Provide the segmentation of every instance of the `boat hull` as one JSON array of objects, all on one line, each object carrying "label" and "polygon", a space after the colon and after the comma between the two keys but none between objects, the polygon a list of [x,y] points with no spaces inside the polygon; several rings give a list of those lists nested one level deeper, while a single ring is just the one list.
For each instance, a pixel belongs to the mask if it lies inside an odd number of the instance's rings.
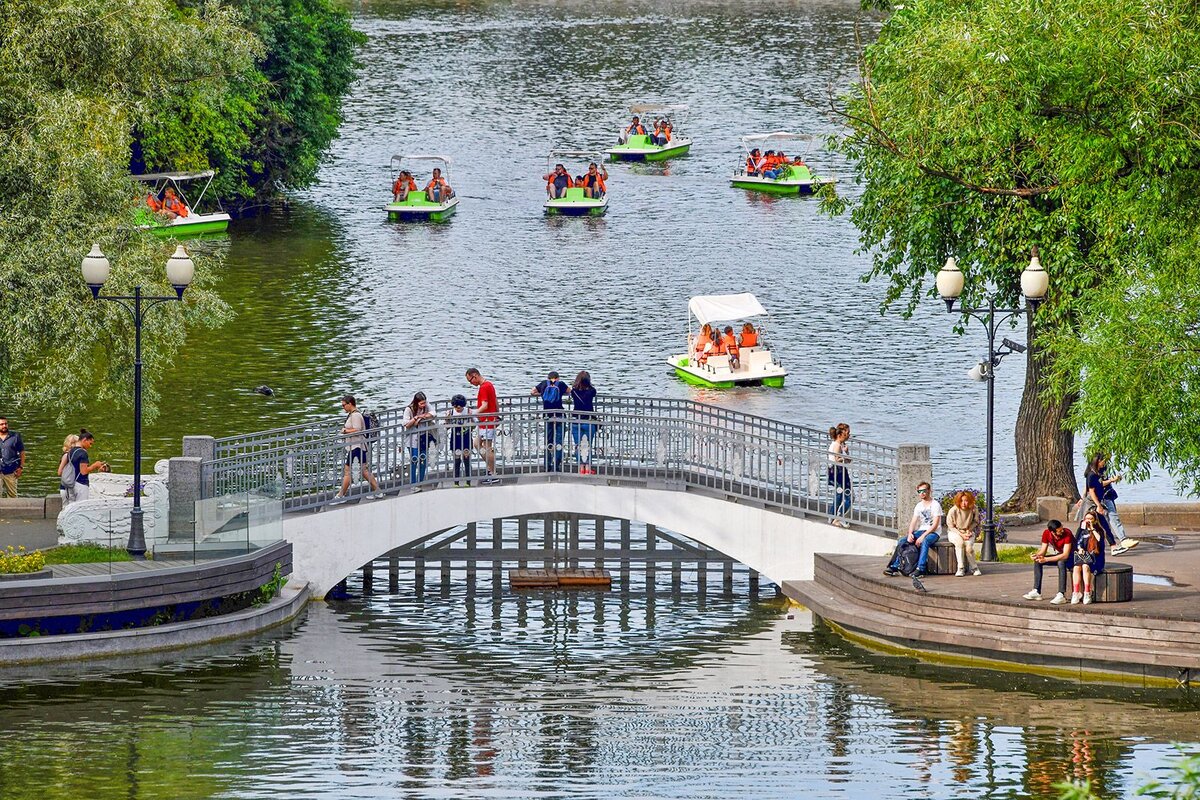
[{"label": "boat hull", "polygon": [[447,220],[455,214],[458,203],[458,198],[454,197],[444,204],[431,203],[422,198],[420,202],[390,203],[384,207],[389,221],[406,222],[439,222]]},{"label": "boat hull", "polygon": [[644,147],[632,148],[618,147],[606,151],[612,161],[645,162],[654,162],[663,161],[687,155],[690,149],[691,141],[685,141],[675,145],[670,145],[663,147]]},{"label": "boat hull", "polygon": [[592,202],[555,200],[547,201],[544,207],[545,215],[550,216],[568,216],[572,217],[593,216],[600,216],[606,214],[608,206],[607,197],[600,203]]},{"label": "boat hull", "polygon": [[740,189],[778,195],[790,195],[795,196],[812,195],[822,185],[828,181],[795,182],[791,181],[774,181],[766,179],[735,178],[730,181],[732,186]]},{"label": "boat hull", "polygon": [[170,223],[141,225],[141,229],[147,231],[156,236],[178,238],[213,233],[221,233],[227,231],[230,220],[229,214],[220,213],[204,215],[191,215],[185,218],[178,218]]},{"label": "boat hull", "polygon": [[780,367],[765,374],[756,374],[752,373],[740,375],[728,372],[713,374],[706,374],[698,368],[692,366],[687,356],[676,356],[667,360],[673,368],[677,377],[689,384],[706,388],[725,389],[741,386],[766,386],[774,388],[783,388],[787,372]]}]

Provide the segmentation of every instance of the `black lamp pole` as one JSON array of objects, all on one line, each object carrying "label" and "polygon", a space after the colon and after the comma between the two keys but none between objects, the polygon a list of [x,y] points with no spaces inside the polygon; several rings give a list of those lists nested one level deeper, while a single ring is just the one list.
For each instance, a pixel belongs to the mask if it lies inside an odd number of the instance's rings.
[{"label": "black lamp pole", "polygon": [[94,299],[114,301],[129,311],[133,318],[135,330],[134,394],[134,443],[133,466],[134,471],[133,504],[130,520],[130,531],[127,550],[134,559],[143,559],[146,551],[143,511],[141,504],[141,438],[142,416],[142,374],[141,337],[145,314],[152,308],[165,302],[182,301],[186,286],[175,286],[176,296],[146,296],[139,285],[131,296],[100,295],[101,284],[89,284]]}]

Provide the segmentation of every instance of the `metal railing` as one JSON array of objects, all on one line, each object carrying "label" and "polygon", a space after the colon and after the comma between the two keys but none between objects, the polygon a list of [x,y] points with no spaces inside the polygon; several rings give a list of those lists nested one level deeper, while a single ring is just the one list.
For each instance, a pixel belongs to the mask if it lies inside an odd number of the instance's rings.
[{"label": "metal railing", "polygon": [[[465,483],[461,451],[450,446],[454,443],[466,444],[472,487],[486,479],[481,434],[494,435],[495,478],[507,482],[537,475],[539,479],[592,480],[651,483],[672,488],[701,490],[787,509],[828,515],[834,491],[828,476],[828,432],[685,400],[599,397],[592,415],[544,411],[540,397],[501,398],[497,421],[480,423],[472,415],[447,424],[448,402],[429,403],[437,420],[403,428],[403,409],[378,412],[378,426],[367,431],[367,472],[379,483],[376,491],[354,460],[349,498],[440,486],[455,480],[455,460],[459,460],[459,483]],[[348,437],[342,434],[343,416],[312,423],[217,440],[214,460],[204,463],[204,487],[212,496],[267,491],[283,498],[285,511],[315,509],[328,504],[340,487],[349,453]],[[894,448],[854,439],[847,466],[853,488],[850,520],[871,526],[891,527],[896,513],[897,456]]]}]

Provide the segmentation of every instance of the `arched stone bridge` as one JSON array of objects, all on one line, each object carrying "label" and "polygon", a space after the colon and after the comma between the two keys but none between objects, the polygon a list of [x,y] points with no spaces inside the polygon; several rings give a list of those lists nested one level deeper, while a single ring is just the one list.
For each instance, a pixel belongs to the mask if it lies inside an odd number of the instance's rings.
[{"label": "arched stone bridge", "polygon": [[[437,531],[479,520],[563,512],[633,520],[676,531],[743,563],[775,582],[812,579],[814,552],[885,555],[892,550],[897,517],[907,520],[913,501],[896,485],[928,471],[928,450],[915,445],[897,449],[854,439],[849,467],[854,488],[850,530],[828,524],[833,488],[827,480],[828,438],[824,431],[683,400],[599,397],[595,418],[548,417],[537,397],[503,398],[496,436],[497,485],[479,485],[483,462],[478,453],[472,455],[473,487],[455,489],[444,403],[433,404],[440,422],[408,431],[401,426],[402,411],[381,412],[379,427],[372,430],[369,461],[385,495],[379,499],[364,481],[355,482],[346,503],[330,505],[341,479],[346,450],[341,418],[225,439],[187,437],[184,458],[172,460],[172,532],[183,528],[190,473],[198,495],[194,527],[197,546],[244,536],[248,544],[284,537],[293,543],[294,576],[311,582],[316,597],[367,562]],[[414,485],[410,473],[410,438],[425,433],[437,438],[428,450],[426,478]],[[593,438],[576,424],[588,420],[598,425]],[[549,471],[557,452],[562,456],[562,471]],[[558,445],[555,426],[563,425],[562,445]],[[581,475],[579,467],[589,462],[591,471]],[[584,435],[577,447],[573,431]]]}]

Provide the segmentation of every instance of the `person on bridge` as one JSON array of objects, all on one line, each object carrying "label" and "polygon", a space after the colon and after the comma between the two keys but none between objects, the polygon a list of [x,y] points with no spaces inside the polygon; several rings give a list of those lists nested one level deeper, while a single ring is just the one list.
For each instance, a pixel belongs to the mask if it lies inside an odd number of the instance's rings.
[{"label": "person on bridge", "polygon": [[[451,400],[451,410],[447,413],[446,422],[449,439],[449,444],[454,464],[454,487],[462,485],[470,487],[471,468],[471,452],[474,427],[471,415],[466,411],[467,400],[462,394],[456,394]],[[460,485],[460,475],[466,480]]]},{"label": "person on bridge", "polygon": [[498,483],[495,473],[495,449],[496,423],[498,419],[498,400],[494,385],[483,377],[478,368],[473,367],[466,370],[466,379],[473,386],[478,388],[477,400],[475,412],[478,422],[475,441],[476,446],[485,460],[487,476],[480,482],[485,485]]},{"label": "person on bridge", "polygon": [[368,457],[369,447],[366,430],[366,422],[363,415],[357,408],[357,400],[351,395],[347,394],[342,397],[341,404],[347,416],[342,433],[346,438],[345,450],[346,454],[341,487],[330,503],[335,504],[345,502],[348,494],[355,462],[362,477],[365,478],[373,491],[373,497],[380,498],[384,496],[376,479],[370,471]]},{"label": "person on bridge", "polygon": [[546,380],[540,382],[531,390],[531,395],[541,397],[546,419],[545,467],[547,471],[562,471],[563,444],[566,422],[563,402],[570,389],[559,377],[557,371],[550,371]]},{"label": "person on bridge", "polygon": [[906,542],[920,547],[915,578],[925,577],[929,551],[940,538],[937,532],[942,522],[942,510],[940,504],[933,500],[931,484],[923,481],[917,485],[917,494],[919,499],[914,508],[908,531],[899,537],[896,550],[884,573],[890,577],[898,574],[899,566],[900,545]]},{"label": "person on bridge", "polygon": [[595,474],[595,470],[591,468],[591,456],[595,443],[595,438],[598,428],[594,411],[594,404],[597,391],[591,381],[590,374],[586,371],[579,371],[571,388],[569,398],[573,408],[572,415],[571,432],[575,447],[575,456],[579,469],[579,474]]},{"label": "person on bridge", "polygon": [[428,405],[424,392],[417,392],[410,403],[405,409],[401,425],[410,432],[408,444],[410,453],[410,484],[414,487],[412,491],[417,492],[421,491],[420,483],[425,479],[428,459],[427,455],[429,448],[437,445],[435,416]]},{"label": "person on bridge", "polygon": [[827,478],[834,491],[834,496],[830,504],[830,524],[849,529],[848,517],[852,501],[852,487],[849,469],[846,465],[850,462],[848,443],[850,436],[850,427],[844,422],[828,429],[831,440],[828,450],[830,463],[827,472]]}]

